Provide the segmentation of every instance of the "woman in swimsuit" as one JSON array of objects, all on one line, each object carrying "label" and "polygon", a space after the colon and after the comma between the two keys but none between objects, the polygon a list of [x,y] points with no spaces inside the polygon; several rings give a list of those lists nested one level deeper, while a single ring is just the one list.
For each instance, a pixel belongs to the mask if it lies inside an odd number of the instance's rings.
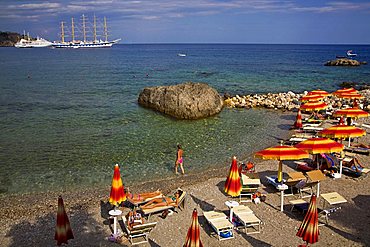
[{"label": "woman in swimsuit", "polygon": [[165,197],[153,199],[149,201],[140,207],[142,209],[150,209],[161,206],[177,206],[178,202],[179,194],[179,192],[177,192],[176,191],[175,196],[169,197]]},{"label": "woman in swimsuit", "polygon": [[178,167],[180,164],[180,168],[183,175],[184,175],[183,160],[183,151],[180,144],[178,144],[177,147],[177,156],[175,164],[175,174],[178,174]]}]

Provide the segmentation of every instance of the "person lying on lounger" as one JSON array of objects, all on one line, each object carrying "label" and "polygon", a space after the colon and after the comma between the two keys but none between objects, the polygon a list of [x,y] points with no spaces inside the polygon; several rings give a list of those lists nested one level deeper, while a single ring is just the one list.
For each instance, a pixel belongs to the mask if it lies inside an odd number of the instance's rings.
[{"label": "person lying on lounger", "polygon": [[370,149],[370,145],[365,144],[361,143],[356,144],[355,142],[354,144],[351,145],[353,146],[363,148]]},{"label": "person lying on lounger", "polygon": [[178,204],[178,200],[181,192],[177,191],[174,196],[168,197],[156,198],[149,201],[143,205],[142,204],[141,209],[150,209],[162,206],[177,206]]},{"label": "person lying on lounger", "polygon": [[351,161],[347,162],[343,162],[343,166],[348,167],[352,170],[356,172],[360,172],[361,173],[364,167],[361,165],[357,158],[353,158]]},{"label": "person lying on lounger", "polygon": [[156,197],[157,197],[162,194],[158,189],[157,191],[151,192],[142,193],[138,194],[128,193],[127,196],[129,198],[133,201],[135,202],[139,202]]}]

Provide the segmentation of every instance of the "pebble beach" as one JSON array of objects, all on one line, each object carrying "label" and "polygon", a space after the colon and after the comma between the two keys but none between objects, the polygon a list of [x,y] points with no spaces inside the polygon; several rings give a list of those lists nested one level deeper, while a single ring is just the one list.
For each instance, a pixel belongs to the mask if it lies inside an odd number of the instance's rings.
[{"label": "pebble beach", "polygon": [[[296,234],[304,215],[296,211],[291,212],[289,203],[294,197],[284,197],[284,211],[280,212],[280,194],[268,184],[264,176],[277,174],[277,161],[264,161],[249,157],[247,158],[256,164],[256,171],[260,176],[262,184],[259,191],[267,195],[266,201],[260,204],[246,203],[262,221],[261,232],[257,234],[247,235],[242,231],[236,231],[235,238],[220,242],[213,234],[212,229],[206,221],[203,215],[203,211],[218,210],[228,212],[225,201],[234,199],[225,194],[223,190],[230,165],[217,169],[211,169],[200,173],[181,175],[171,179],[165,179],[152,182],[137,184],[133,186],[126,185],[126,189],[136,193],[152,191],[159,189],[166,195],[178,187],[188,192],[184,208],[163,219],[154,214],[149,220],[159,222],[149,236],[150,240],[148,246],[183,246],[191,220],[191,215],[194,208],[198,211],[201,239],[204,246],[297,246],[304,243]],[[121,243],[114,243],[107,240],[112,232],[112,221],[109,217],[108,212],[112,207],[108,202],[110,186],[97,189],[91,188],[72,190],[17,194],[8,196],[2,196],[0,202],[0,246],[56,246],[54,238],[58,195],[62,194],[75,239],[69,240],[69,246],[132,246],[124,236]],[[355,179],[344,174],[340,179],[328,178],[321,183],[320,189],[321,193],[332,192],[336,191],[346,199],[347,203],[342,204],[340,209],[330,215],[328,225],[320,226],[319,242],[311,246],[370,246],[370,238],[368,231],[370,224],[370,214],[368,210],[368,203],[370,199],[369,179],[367,174]],[[370,156],[355,155],[365,167],[370,168]],[[295,171],[294,167],[288,161],[283,167],[283,173]],[[370,144],[369,136],[364,136],[355,141]],[[323,200],[318,200],[318,208],[322,207]],[[122,207],[124,214],[130,209]],[[287,139],[292,133],[287,130]],[[275,114],[283,114],[280,110]],[[286,120],[292,126],[291,120]],[[271,143],[272,147],[278,143]],[[123,231],[122,225],[118,229]]]}]

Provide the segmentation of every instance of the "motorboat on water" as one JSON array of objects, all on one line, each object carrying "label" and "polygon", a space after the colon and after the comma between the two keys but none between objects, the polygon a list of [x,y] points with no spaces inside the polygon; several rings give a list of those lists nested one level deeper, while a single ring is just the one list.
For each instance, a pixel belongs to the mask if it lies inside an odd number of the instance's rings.
[{"label": "motorboat on water", "polygon": [[[39,48],[48,47],[52,45],[52,42],[49,41],[45,39],[38,37],[35,40],[30,38],[28,33],[27,38],[22,38],[14,45],[17,48]],[[25,37],[25,35],[23,36]]]},{"label": "motorboat on water", "polygon": [[346,54],[348,58],[349,57],[356,57],[357,55],[355,52],[354,54],[352,50],[348,50]]},{"label": "motorboat on water", "polygon": [[81,48],[103,48],[110,47],[114,44],[120,41],[122,39],[117,39],[112,41],[108,41],[108,34],[106,18],[104,16],[104,32],[105,40],[97,39],[97,31],[96,18],[94,14],[93,35],[93,40],[87,40],[87,33],[86,16],[82,14],[82,26],[83,40],[81,41],[75,39],[75,35],[74,18],[72,18],[71,25],[71,31],[72,41],[65,41],[64,22],[61,22],[61,41],[56,41],[52,43],[53,48],[72,48],[76,49]]},{"label": "motorboat on water", "polygon": [[186,57],[187,55],[183,53],[178,53],[177,56],[182,57]]}]

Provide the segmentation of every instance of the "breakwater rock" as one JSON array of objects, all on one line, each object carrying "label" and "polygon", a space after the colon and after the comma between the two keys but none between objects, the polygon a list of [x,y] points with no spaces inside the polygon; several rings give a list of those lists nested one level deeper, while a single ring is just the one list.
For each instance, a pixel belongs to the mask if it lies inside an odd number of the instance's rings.
[{"label": "breakwater rock", "polygon": [[338,59],[325,62],[325,66],[360,66],[361,63],[359,61],[351,59],[343,58]]},{"label": "breakwater rock", "polygon": [[217,114],[222,110],[223,104],[223,99],[217,91],[205,83],[196,83],[189,82],[181,84],[168,86],[147,87],[143,89],[138,98],[138,103],[142,106],[147,107],[179,119],[198,119],[208,117]]},{"label": "breakwater rock", "polygon": [[[227,97],[224,101],[224,106],[232,108],[261,108],[276,109],[292,111],[296,109],[299,109],[301,104],[300,99],[303,96],[308,95],[306,91],[302,93],[286,92],[288,93],[274,93],[246,95],[242,96],[236,95],[232,97]],[[324,102],[328,104],[327,110],[340,109],[344,105],[352,104],[353,102],[351,100],[335,97],[337,96],[329,96],[324,99]],[[362,107],[366,110],[370,110],[370,89],[359,91],[359,93],[366,97],[361,101]]]}]

